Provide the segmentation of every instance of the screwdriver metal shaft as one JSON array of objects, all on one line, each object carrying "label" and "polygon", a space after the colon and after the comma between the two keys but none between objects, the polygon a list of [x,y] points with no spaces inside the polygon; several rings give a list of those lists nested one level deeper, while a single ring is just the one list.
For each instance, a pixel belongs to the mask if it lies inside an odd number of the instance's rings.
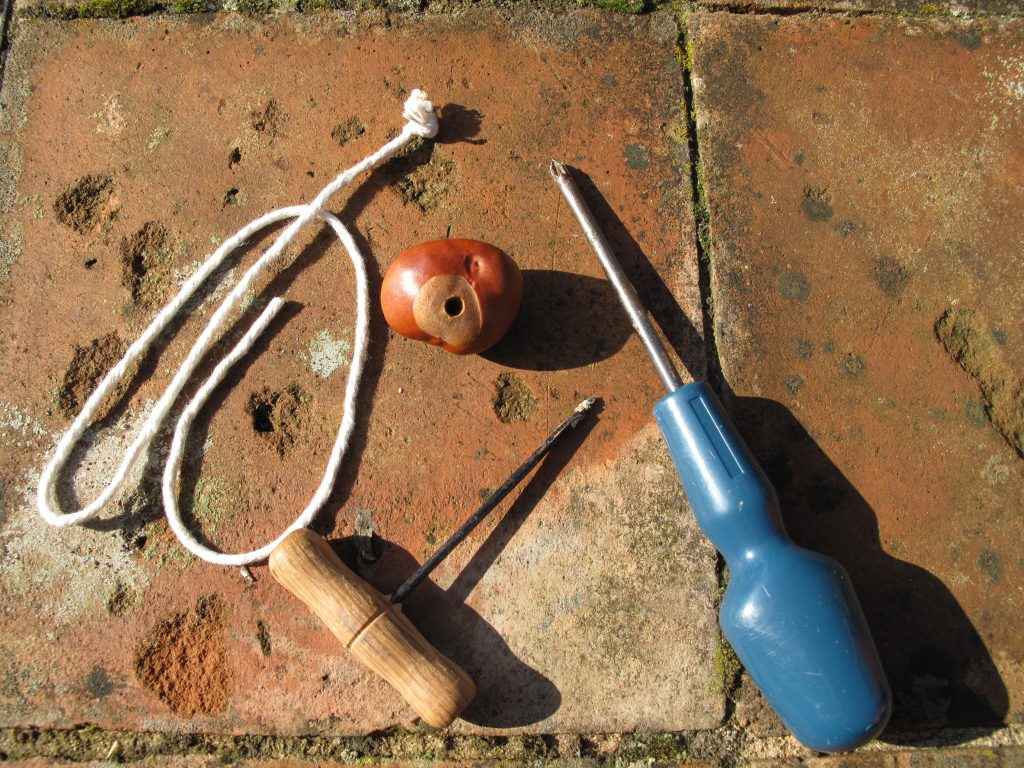
[{"label": "screwdriver metal shaft", "polygon": [[550,165],[550,171],[573,213],[577,219],[621,301],[632,324],[649,354],[659,375],[670,393],[684,385],[683,384],[648,318],[647,313],[583,198],[577,186],[562,163],[553,160]]}]

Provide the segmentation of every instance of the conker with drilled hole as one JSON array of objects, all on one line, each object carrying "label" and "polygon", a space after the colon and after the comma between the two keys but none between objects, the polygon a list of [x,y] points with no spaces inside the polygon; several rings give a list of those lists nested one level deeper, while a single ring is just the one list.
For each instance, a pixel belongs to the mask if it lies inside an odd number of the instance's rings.
[{"label": "conker with drilled hole", "polygon": [[509,329],[521,305],[523,284],[520,269],[509,256],[494,246],[480,241],[465,239],[445,239],[425,242],[408,249],[398,256],[384,275],[381,293],[381,303],[384,316],[391,328],[403,336],[432,344],[459,355],[479,353],[494,345]]}]

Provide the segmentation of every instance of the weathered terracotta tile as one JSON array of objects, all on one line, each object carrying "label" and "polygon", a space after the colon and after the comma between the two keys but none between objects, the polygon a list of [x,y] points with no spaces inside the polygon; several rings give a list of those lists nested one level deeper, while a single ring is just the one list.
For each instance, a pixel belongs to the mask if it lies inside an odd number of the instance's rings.
[{"label": "weathered terracotta tile", "polygon": [[[698,13],[692,20],[698,126],[711,217],[713,293],[718,351],[738,423],[775,482],[789,529],[796,541],[834,556],[850,570],[896,694],[892,735],[919,727],[1020,721],[1023,686],[1019,580],[1024,480],[1021,439],[1024,414],[1024,248],[1024,26],[1018,23],[928,23],[881,19],[781,18]],[[740,719],[756,715],[749,700],[739,708]]]},{"label": "weathered terracotta tile", "polygon": [[[525,270],[527,295],[521,320],[504,343],[483,357],[459,358],[389,334],[375,306],[367,379],[352,454],[316,527],[335,539],[353,534],[357,514],[371,513],[375,529],[388,543],[367,579],[391,590],[588,394],[604,398],[601,415],[547,460],[508,513],[485,524],[406,605],[426,635],[477,676],[481,696],[460,729],[588,730],[702,728],[719,722],[724,704],[710,664],[716,642],[714,554],[696,530],[649,414],[659,383],[546,171],[555,156],[587,171],[607,202],[600,212],[636,279],[691,366],[702,372],[700,339],[682,325],[680,310],[700,317],[680,73],[673,51],[678,29],[669,15],[629,18],[581,12],[552,16],[525,11],[429,17],[309,15],[260,22],[233,15],[69,24],[20,20],[4,81],[3,341],[0,349],[4,485],[0,723],[284,733],[362,733],[410,721],[412,713],[383,682],[362,669],[261,567],[250,585],[234,569],[211,567],[186,556],[161,519],[155,467],[139,473],[97,529],[49,529],[33,511],[34,485],[44,458],[89,388],[90,374],[107,366],[214,244],[263,211],[309,200],[332,176],[378,146],[398,127],[406,89],[423,85],[442,108],[442,135],[333,202],[370,256],[373,286],[396,253],[417,242],[449,235],[486,239],[507,250]],[[313,493],[336,427],[352,338],[353,290],[345,256],[331,239],[309,233],[295,267],[285,267],[261,291],[288,299],[287,319],[233,378],[197,431],[181,494],[205,536],[229,551],[248,549],[275,537]],[[89,499],[215,304],[200,306],[113,413],[66,497]],[[185,681],[142,659],[198,648],[209,662]],[[496,382],[507,373],[530,418],[503,424],[495,412]],[[274,433],[261,433],[252,412],[264,399],[278,402]],[[131,267],[141,248],[160,254],[143,275]]]}]

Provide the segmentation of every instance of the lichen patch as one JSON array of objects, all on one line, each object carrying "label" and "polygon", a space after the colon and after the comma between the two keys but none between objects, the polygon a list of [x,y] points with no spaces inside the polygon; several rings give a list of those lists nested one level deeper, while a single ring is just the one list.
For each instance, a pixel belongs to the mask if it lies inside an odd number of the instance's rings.
[{"label": "lichen patch", "polygon": [[348,364],[351,353],[351,343],[346,339],[335,339],[328,330],[320,330],[309,343],[308,348],[309,366],[314,373],[321,378],[327,379],[339,368]]},{"label": "lichen patch", "polygon": [[495,393],[492,403],[495,414],[502,423],[525,422],[529,420],[537,410],[538,404],[536,399],[522,378],[511,372],[504,372],[498,376],[494,383]]},{"label": "lichen patch", "polygon": [[[54,529],[42,523],[35,505],[35,495],[39,480],[39,469],[33,469],[26,474],[20,487],[8,487],[5,501],[11,513],[3,522],[4,540],[0,552],[0,591],[8,600],[31,606],[34,613],[54,631],[80,625],[85,617],[96,617],[104,614],[118,589],[142,596],[149,585],[149,576],[131,557],[120,537],[77,526],[60,530],[59,545],[55,546]],[[103,441],[87,454],[103,467],[98,473],[91,466],[79,472],[80,485],[87,485],[96,473],[108,479],[112,469],[104,459],[113,439],[116,457],[120,458],[132,433],[126,436],[115,434],[121,430],[115,426],[113,438]],[[80,496],[88,501],[94,494],[82,492]],[[59,588],[59,585],[74,585],[74,588]],[[133,430],[136,426],[133,419],[130,426]]]}]

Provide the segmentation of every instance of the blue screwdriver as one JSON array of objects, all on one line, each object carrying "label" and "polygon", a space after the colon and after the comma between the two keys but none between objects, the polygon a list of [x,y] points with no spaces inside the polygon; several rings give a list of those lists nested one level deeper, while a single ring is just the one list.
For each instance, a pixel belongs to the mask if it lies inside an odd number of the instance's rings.
[{"label": "blue screwdriver", "polygon": [[825,753],[851,750],[880,734],[891,714],[891,692],[861,608],[846,571],[835,560],[795,545],[784,529],[775,490],[734,426],[711,388],[704,382],[683,384],[659,340],[640,301],[565,166],[553,160],[549,170],[598,257],[669,393],[654,405],[655,416],[700,527],[724,557],[729,567],[729,581],[719,611],[722,631],[756,685],[790,731],[806,746]]}]

